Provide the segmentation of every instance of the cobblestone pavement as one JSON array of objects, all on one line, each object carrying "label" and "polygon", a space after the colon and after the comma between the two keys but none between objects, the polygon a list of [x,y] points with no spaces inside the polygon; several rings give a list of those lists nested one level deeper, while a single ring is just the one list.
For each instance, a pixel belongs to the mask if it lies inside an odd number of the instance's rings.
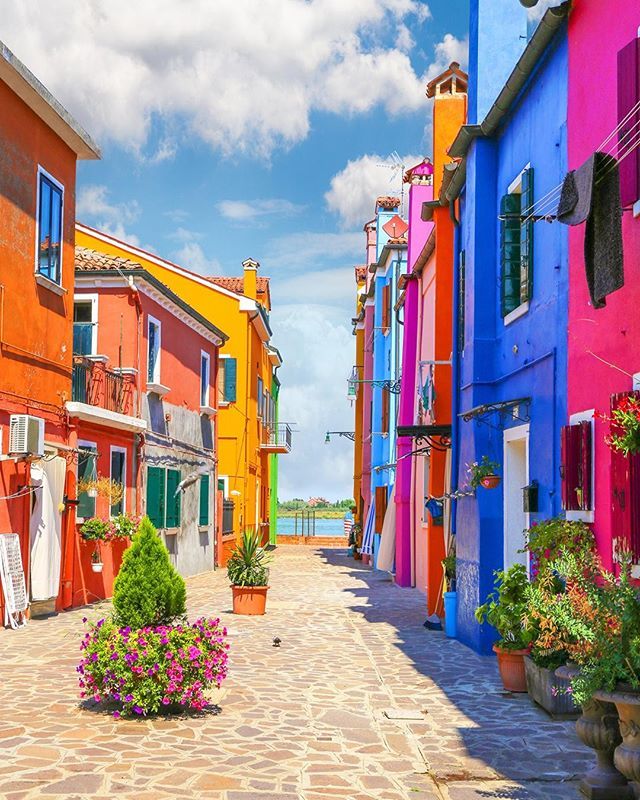
[{"label": "cobblestone pavement", "polygon": [[[575,737],[572,722],[553,722],[525,697],[505,695],[500,688],[494,659],[482,657],[422,626],[426,612],[419,592],[397,588],[384,576],[367,571],[338,550],[285,546],[277,548],[266,617],[234,617],[230,612],[230,591],[223,573],[201,575],[188,580],[190,615],[220,615],[230,631],[230,675],[217,699],[223,711],[219,716],[125,720],[78,708],[75,668],[84,609],[33,622],[20,632],[0,631],[0,798],[135,798],[139,800],[170,798],[210,798],[214,800],[362,800],[511,798],[515,800],[561,800],[578,797],[575,776],[590,758]],[[105,609],[90,608],[89,616],[99,618]],[[276,635],[283,641],[278,650],[271,643]]]}]

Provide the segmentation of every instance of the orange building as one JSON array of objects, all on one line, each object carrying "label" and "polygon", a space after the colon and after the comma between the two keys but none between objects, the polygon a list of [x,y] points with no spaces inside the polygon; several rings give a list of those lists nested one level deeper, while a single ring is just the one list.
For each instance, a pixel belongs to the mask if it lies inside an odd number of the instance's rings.
[{"label": "orange building", "polygon": [[[0,534],[18,533],[28,598],[34,607],[70,606],[74,511],[65,498],[74,496],[76,437],[64,407],[71,396],[76,160],[100,158],[98,147],[26,67],[0,41],[0,267]],[[5,580],[0,603],[4,607],[9,582]]]}]

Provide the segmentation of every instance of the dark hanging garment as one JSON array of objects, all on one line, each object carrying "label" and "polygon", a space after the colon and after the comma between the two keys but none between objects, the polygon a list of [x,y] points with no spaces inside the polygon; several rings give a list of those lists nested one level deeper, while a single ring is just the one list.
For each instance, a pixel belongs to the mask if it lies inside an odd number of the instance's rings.
[{"label": "dark hanging garment", "polygon": [[624,286],[622,224],[622,210],[620,196],[620,178],[617,160],[604,153],[596,152],[577,170],[568,173],[563,184],[557,212],[557,220],[568,225],[576,225],[586,222],[584,249],[586,278],[592,303],[595,309],[606,306],[605,297]]}]

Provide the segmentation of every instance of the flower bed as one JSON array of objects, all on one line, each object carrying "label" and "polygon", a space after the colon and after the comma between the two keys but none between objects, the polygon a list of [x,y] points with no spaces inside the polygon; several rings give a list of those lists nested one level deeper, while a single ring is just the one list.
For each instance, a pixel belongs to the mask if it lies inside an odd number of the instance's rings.
[{"label": "flower bed", "polygon": [[227,672],[227,655],[226,630],[217,619],[208,619],[203,617],[190,624],[164,625],[133,630],[128,627],[119,628],[111,621],[100,620],[87,631],[81,644],[83,657],[77,669],[82,697],[93,698],[96,702],[117,703],[120,708],[113,713],[115,717],[125,714],[145,715],[158,712],[162,707],[202,710],[210,704],[206,693],[213,687],[219,687]]}]

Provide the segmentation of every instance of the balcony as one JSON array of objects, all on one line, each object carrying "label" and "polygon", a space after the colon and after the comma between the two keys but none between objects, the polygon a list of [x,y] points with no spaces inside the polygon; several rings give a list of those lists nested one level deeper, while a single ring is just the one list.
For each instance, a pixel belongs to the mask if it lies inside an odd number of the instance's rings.
[{"label": "balcony", "polygon": [[96,357],[74,356],[72,378],[72,399],[65,405],[70,416],[93,423],[135,431],[147,429],[145,421],[134,416],[134,370],[117,371],[106,369],[105,357]]},{"label": "balcony", "polygon": [[290,426],[285,423],[278,423],[278,424],[264,428],[265,434],[265,440],[261,445],[261,449],[267,452],[285,454],[291,452],[292,436],[292,431]]}]

